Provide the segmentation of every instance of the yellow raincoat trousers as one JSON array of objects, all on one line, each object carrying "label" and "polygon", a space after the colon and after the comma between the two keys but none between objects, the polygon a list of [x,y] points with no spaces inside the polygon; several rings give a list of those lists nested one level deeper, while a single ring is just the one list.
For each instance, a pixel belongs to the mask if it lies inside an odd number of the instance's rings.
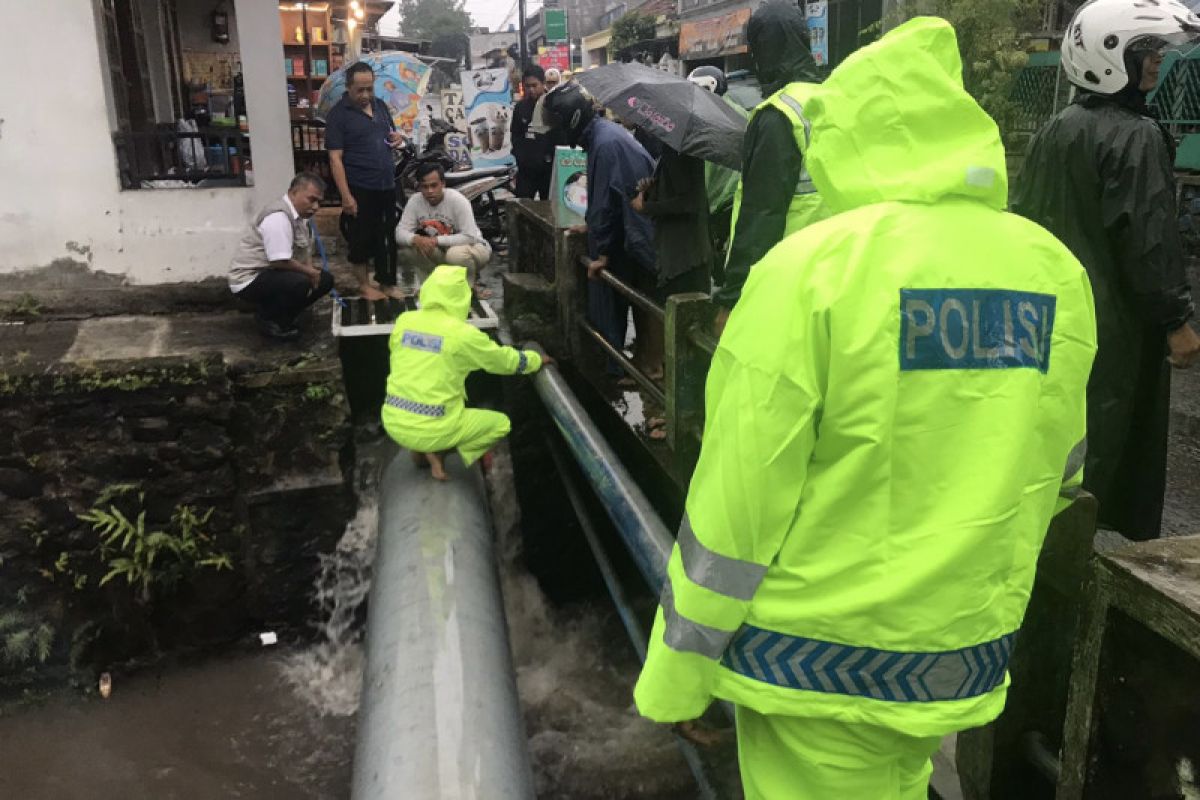
[{"label": "yellow raincoat trousers", "polygon": [[390,337],[390,370],[387,382],[387,396],[381,412],[384,428],[399,445],[423,453],[457,449],[465,464],[471,465],[510,431],[508,416],[491,410],[465,408],[465,378],[477,368],[498,375],[533,374],[543,365],[539,353],[497,345],[483,332],[466,322],[470,309],[471,291],[464,268],[444,265],[436,268],[420,289],[420,310],[400,315]]},{"label": "yellow raincoat trousers", "polygon": [[1028,601],[1040,548],[1053,513],[1066,507],[1082,480],[1086,385],[1096,345],[1093,302],[1087,274],[1068,250],[1044,229],[1005,211],[1007,189],[1004,152],[996,125],[963,89],[956,36],[946,21],[918,17],[848,58],[804,104],[813,129],[808,168],[818,191],[835,215],[787,237],[754,267],[712,362],[706,389],[706,429],[635,698],[640,713],[663,723],[697,718],[716,697],[735,703],[743,780],[749,800],[912,800],[925,797],[930,755],[943,735],[989,722],[1005,705],[1008,657]]}]

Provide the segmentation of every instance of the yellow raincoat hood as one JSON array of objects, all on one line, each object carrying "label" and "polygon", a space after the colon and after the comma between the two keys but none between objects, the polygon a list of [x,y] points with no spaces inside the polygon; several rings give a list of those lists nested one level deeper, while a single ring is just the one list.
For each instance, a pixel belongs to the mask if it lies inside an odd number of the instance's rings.
[{"label": "yellow raincoat hood", "polygon": [[935,202],[953,196],[974,198],[1000,210],[1007,204],[1007,179],[1003,146],[996,124],[962,88],[962,67],[954,29],[943,19],[926,17],[910,20],[871,45],[854,53],[821,85],[804,109],[813,126],[807,166],[819,194],[836,213],[883,201]]},{"label": "yellow raincoat hood", "polygon": [[419,296],[421,308],[427,311],[439,310],[459,319],[465,320],[469,314],[471,298],[471,288],[468,282],[466,268],[458,266],[442,265],[436,268],[422,285]]}]

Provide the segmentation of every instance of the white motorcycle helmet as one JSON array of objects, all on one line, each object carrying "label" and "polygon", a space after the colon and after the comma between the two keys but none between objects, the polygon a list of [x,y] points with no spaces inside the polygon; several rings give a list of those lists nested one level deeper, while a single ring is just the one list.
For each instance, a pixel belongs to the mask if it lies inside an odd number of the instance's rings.
[{"label": "white motorcycle helmet", "polygon": [[1062,64],[1069,80],[1077,86],[1097,93],[1110,95],[1119,92],[1127,86],[1130,80],[1125,59],[1126,53],[1132,50],[1155,50],[1186,43],[1200,36],[1200,19],[1178,0],[1092,0],[1076,11],[1064,37],[1062,49]]},{"label": "white motorcycle helmet", "polygon": [[727,82],[723,71],[716,67],[706,65],[695,68],[687,76],[688,81],[699,86],[709,92],[719,95],[725,95],[727,88]]}]

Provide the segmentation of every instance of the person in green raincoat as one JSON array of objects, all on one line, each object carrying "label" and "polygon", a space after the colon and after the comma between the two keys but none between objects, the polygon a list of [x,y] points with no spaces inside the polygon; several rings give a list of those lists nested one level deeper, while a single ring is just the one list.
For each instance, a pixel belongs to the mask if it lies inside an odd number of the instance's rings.
[{"label": "person in green raincoat", "polygon": [[[714,258],[712,276],[719,285],[723,281],[724,269],[736,192],[741,176],[739,171],[713,162],[704,162],[705,182],[708,207],[708,225],[711,250]],[[749,113],[741,106],[726,96],[728,85],[724,72],[717,67],[705,65],[692,70],[687,77],[689,81],[718,96],[744,118],[749,119]]]},{"label": "person in green raincoat", "polygon": [[540,369],[544,360],[536,351],[500,346],[467,321],[472,293],[464,267],[441,265],[434,270],[420,289],[420,310],[404,313],[398,318],[389,340],[390,370],[387,382],[387,395],[381,413],[383,426],[394,441],[412,451],[417,464],[428,463],[436,480],[447,480],[442,457],[443,451],[456,450],[469,467],[510,431],[510,420],[501,412],[466,407],[465,378],[477,368],[497,375],[532,374]]},{"label": "person in green raincoat", "polygon": [[738,300],[752,266],[787,235],[828,215],[806,170],[805,155],[808,148],[808,122],[803,111],[808,98],[817,87],[819,76],[810,52],[808,32],[804,13],[795,3],[770,0],[756,9],[745,26],[748,46],[765,99],[751,113],[742,146],[742,171],[735,193],[727,252],[719,288],[711,296],[717,308],[715,331],[719,335]]},{"label": "person in green raincoat", "polygon": [[735,703],[740,768],[747,800],[924,800],[934,752],[943,736],[993,720],[1005,706],[1008,656],[1028,602],[1039,552],[1052,515],[1069,505],[1081,482],[1087,380],[1096,346],[1093,300],[1087,274],[1069,250],[1041,227],[1004,211],[1008,199],[1004,151],[997,126],[964,90],[956,36],[945,20],[917,17],[846,59],[805,105],[814,129],[808,159],[813,181],[834,215],[788,236],[755,265],[712,360],[707,382],[704,438],[634,699],[641,714],[659,722],[694,721],[716,697]]}]

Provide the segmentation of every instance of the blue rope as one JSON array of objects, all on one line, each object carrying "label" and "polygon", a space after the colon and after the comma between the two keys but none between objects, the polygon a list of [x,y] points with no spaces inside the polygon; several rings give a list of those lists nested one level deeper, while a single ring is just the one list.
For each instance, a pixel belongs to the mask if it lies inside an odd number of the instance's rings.
[{"label": "blue rope", "polygon": [[[310,230],[315,240],[322,263],[322,268],[324,272],[330,272],[328,259],[320,236],[314,223],[310,219]],[[330,295],[333,299],[340,307],[345,308],[348,304],[340,295],[336,289],[331,289]]]}]

